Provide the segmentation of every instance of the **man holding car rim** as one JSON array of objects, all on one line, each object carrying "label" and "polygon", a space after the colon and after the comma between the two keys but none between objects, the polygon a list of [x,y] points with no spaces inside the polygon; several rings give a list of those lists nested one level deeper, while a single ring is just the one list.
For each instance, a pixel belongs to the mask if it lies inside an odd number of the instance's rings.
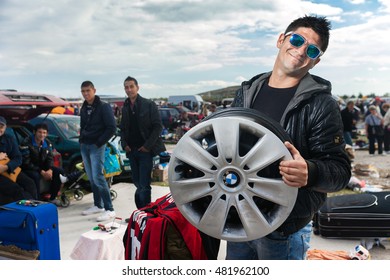
[{"label": "man holding car rim", "polygon": [[314,16],[304,16],[293,21],[279,37],[276,44],[279,50],[272,72],[260,74],[245,82],[237,92],[232,107],[242,107],[255,109],[281,124],[292,139],[292,143],[284,142],[294,159],[282,161],[279,167],[280,176],[288,187],[299,188],[295,204],[290,214],[286,220],[278,229],[266,236],[252,241],[244,242],[227,242],[227,259],[301,260],[306,258],[306,252],[309,246],[313,216],[326,200],[327,193],[337,191],[343,188],[348,184],[351,174],[350,162],[345,151],[345,143],[343,137],[343,127],[339,107],[331,95],[331,83],[307,72],[320,62],[322,56],[328,47],[330,23],[326,18]]}]

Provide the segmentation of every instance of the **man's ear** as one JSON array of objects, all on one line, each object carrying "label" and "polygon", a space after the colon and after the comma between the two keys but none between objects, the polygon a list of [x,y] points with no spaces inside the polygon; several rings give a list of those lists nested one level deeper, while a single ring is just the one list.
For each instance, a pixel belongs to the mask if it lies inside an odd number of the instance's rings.
[{"label": "man's ear", "polygon": [[276,45],[278,49],[280,49],[285,39],[285,37],[284,33],[281,33],[279,36],[278,41],[277,39],[277,43]]}]

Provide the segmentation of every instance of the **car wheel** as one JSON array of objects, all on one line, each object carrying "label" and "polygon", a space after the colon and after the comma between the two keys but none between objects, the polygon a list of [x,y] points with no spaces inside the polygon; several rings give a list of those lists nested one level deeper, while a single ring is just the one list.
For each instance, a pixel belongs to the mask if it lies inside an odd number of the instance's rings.
[{"label": "car wheel", "polygon": [[277,229],[286,219],[294,206],[297,194],[297,188],[288,187],[283,181],[279,173],[279,164],[281,160],[293,159],[283,141],[290,141],[289,136],[279,124],[252,109],[231,108],[213,114],[187,132],[177,144],[171,156],[168,175],[170,190],[178,208],[185,218],[201,231],[213,237],[230,241],[244,241],[253,240],[267,235]]}]

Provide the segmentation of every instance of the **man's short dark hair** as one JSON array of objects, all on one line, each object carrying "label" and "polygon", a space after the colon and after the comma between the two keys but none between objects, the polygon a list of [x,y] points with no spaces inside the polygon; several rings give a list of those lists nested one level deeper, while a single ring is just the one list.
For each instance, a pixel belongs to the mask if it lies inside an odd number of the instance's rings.
[{"label": "man's short dark hair", "polygon": [[310,28],[316,33],[319,35],[321,40],[322,44],[323,45],[319,46],[323,52],[325,52],[328,46],[329,42],[329,36],[330,36],[329,32],[331,29],[331,24],[325,17],[313,16],[309,16],[305,15],[305,16],[297,19],[290,23],[285,32],[285,34],[291,31],[294,31],[301,27]]},{"label": "man's short dark hair", "polygon": [[35,133],[38,129],[42,129],[48,131],[48,127],[46,123],[39,123],[35,125],[34,127],[34,131]]},{"label": "man's short dark hair", "polygon": [[83,83],[82,81],[81,87],[90,87],[94,88],[94,84],[90,81],[84,81]]},{"label": "man's short dark hair", "polygon": [[124,81],[124,83],[129,81],[133,81],[136,86],[138,87],[138,82],[134,77],[128,76]]}]

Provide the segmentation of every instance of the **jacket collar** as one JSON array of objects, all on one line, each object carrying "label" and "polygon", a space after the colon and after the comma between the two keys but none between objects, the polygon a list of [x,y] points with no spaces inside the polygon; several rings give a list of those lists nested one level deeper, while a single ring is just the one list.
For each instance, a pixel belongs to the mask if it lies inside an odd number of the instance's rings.
[{"label": "jacket collar", "polygon": [[[291,110],[297,107],[301,102],[319,94],[331,94],[331,83],[328,81],[317,76],[307,73],[302,79],[299,84],[296,92],[294,96],[288,105],[281,119],[280,123],[283,123],[287,113]],[[269,78],[272,72],[267,72],[255,76],[251,79],[242,83],[243,97],[243,106],[249,108],[250,108],[252,103],[259,91],[264,82]]]},{"label": "jacket collar", "polygon": [[[99,96],[97,95],[96,94],[93,102],[92,107],[96,107],[97,105],[97,104],[101,103],[101,100]],[[83,105],[82,107],[86,106],[84,107],[88,106],[88,105],[87,101],[84,100]]]},{"label": "jacket collar", "polygon": [[32,145],[35,147],[47,148],[48,146],[47,142],[45,141],[47,140],[43,140],[41,145],[38,144],[35,139],[34,135],[31,135]]}]

